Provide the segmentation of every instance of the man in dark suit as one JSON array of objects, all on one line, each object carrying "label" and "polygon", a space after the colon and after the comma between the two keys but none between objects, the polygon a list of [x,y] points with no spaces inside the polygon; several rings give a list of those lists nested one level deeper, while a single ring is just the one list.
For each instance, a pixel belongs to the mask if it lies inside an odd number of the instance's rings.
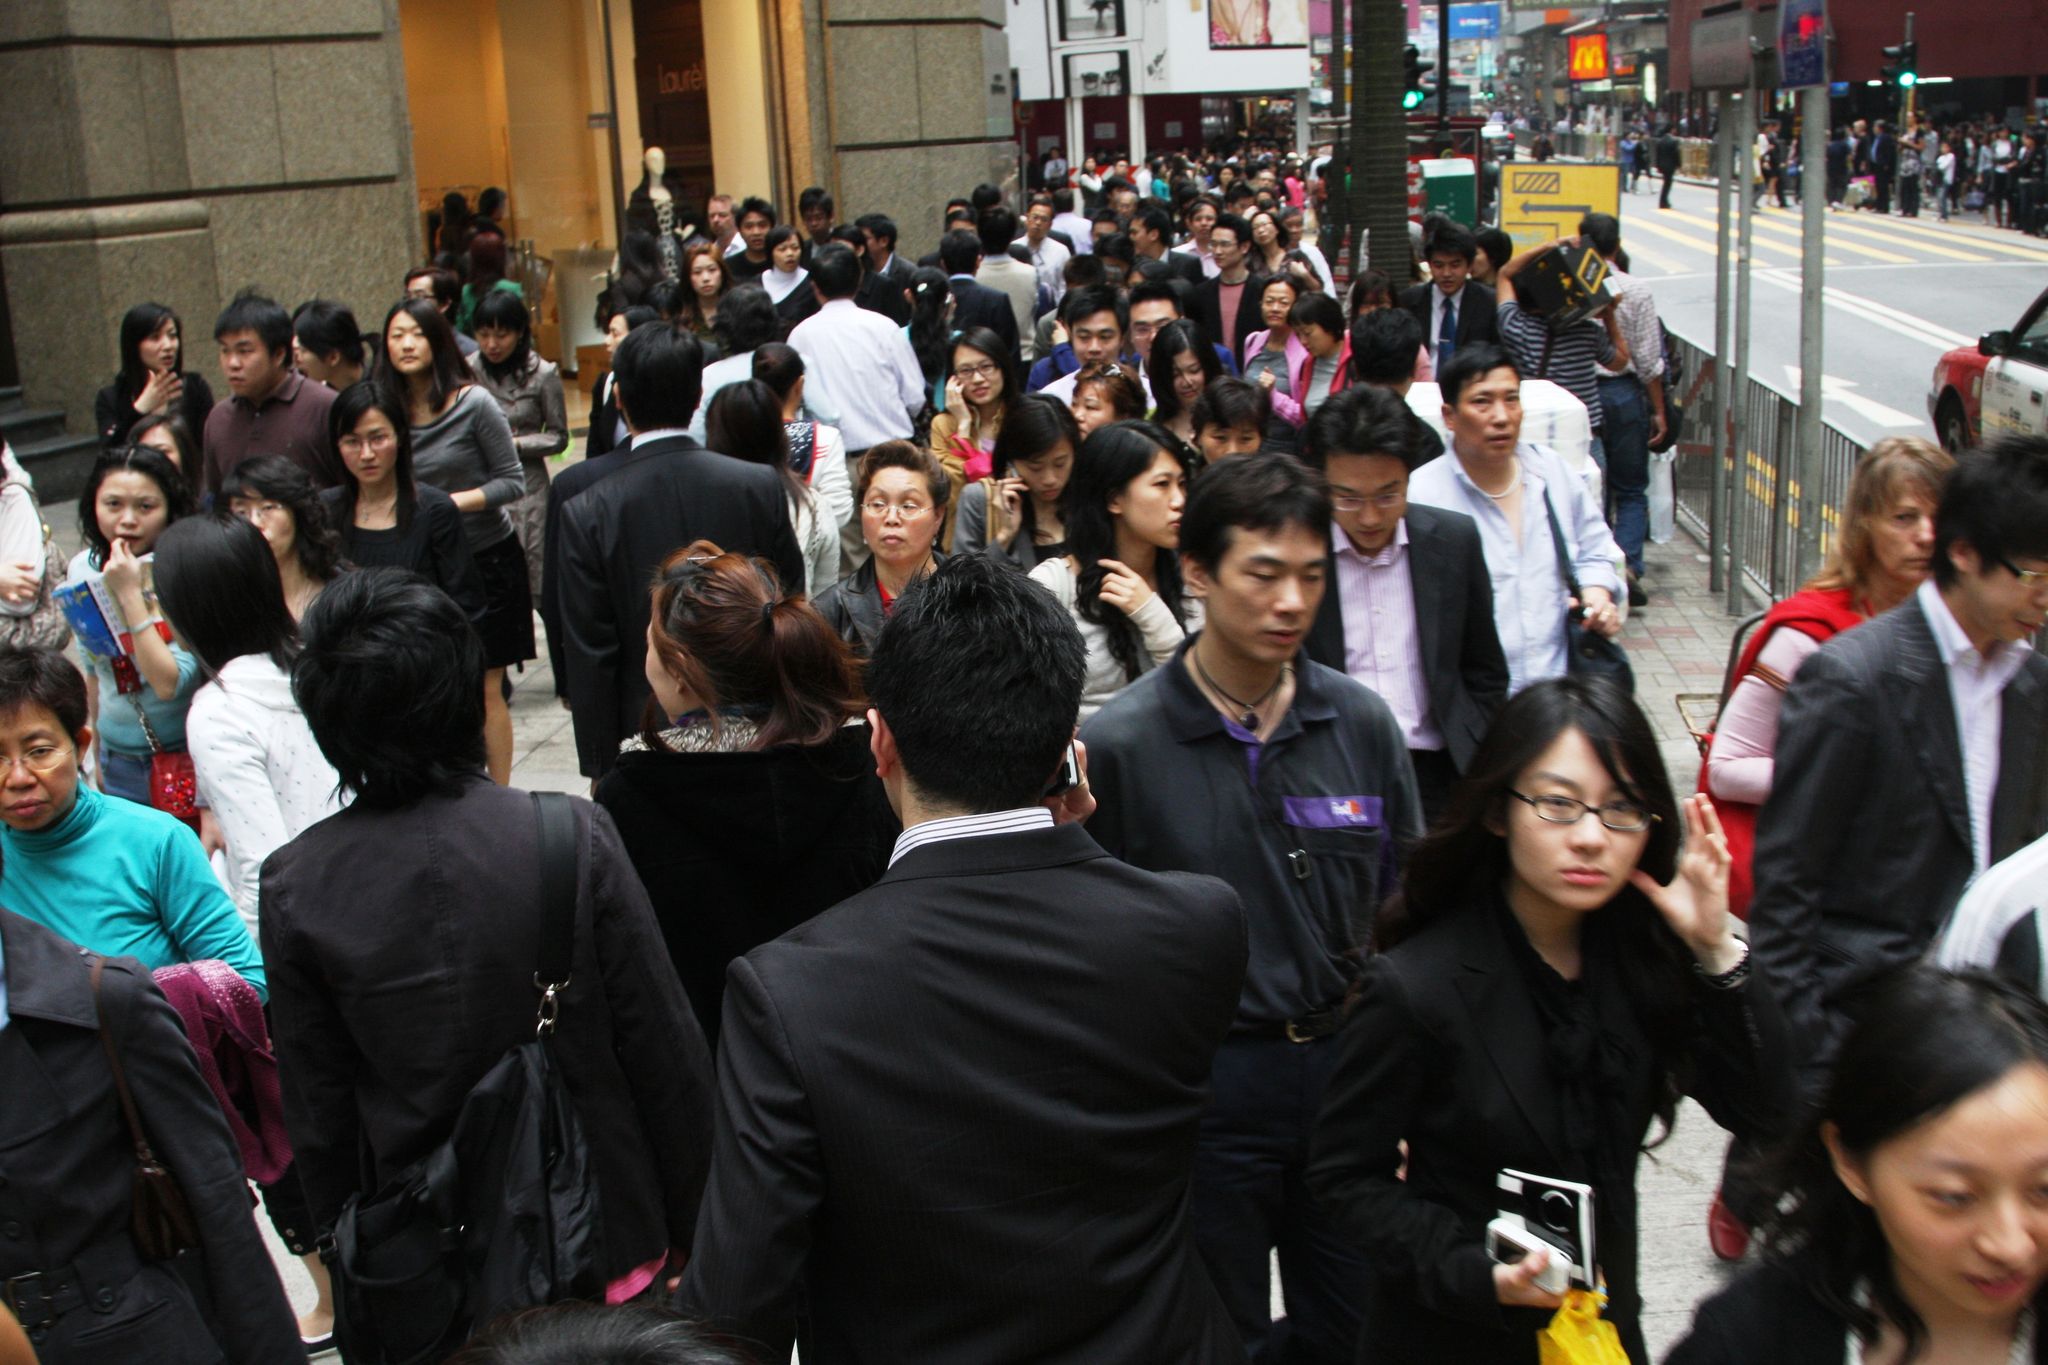
[{"label": "man in dark suit", "polygon": [[[1210,1062],[1229,1025],[1247,957],[1247,926],[1235,892],[1212,878],[1144,872],[1111,859],[1078,823],[1094,806],[1085,781],[1047,801],[1048,777],[1060,772],[1081,693],[1085,653],[1070,616],[1048,595],[985,555],[954,557],[899,598],[865,673],[877,770],[904,825],[890,869],[877,885],[731,964],[721,1030],[713,1168],[680,1298],[686,1310],[760,1345],[760,1359],[786,1360],[799,1312],[806,1365],[858,1361],[1243,1362],[1243,1350],[1192,1244],[1187,1225],[1190,1170]],[[1005,704],[992,714],[979,699],[999,681]]]},{"label": "man in dark suit", "polygon": [[1019,356],[1019,344],[1014,311],[1007,296],[976,281],[975,276],[982,259],[982,244],[977,233],[957,230],[947,234],[940,242],[940,256],[954,303],[953,324],[957,331],[977,326],[993,331],[1008,347],[1013,360]]},{"label": "man in dark suit", "polygon": [[1210,248],[1220,273],[1201,282],[1192,294],[1188,314],[1214,343],[1227,347],[1232,356],[1241,358],[1245,336],[1264,327],[1260,301],[1261,288],[1249,271],[1250,224],[1237,213],[1220,213],[1211,232]]},{"label": "man in dark suit", "polygon": [[1973,875],[2046,832],[2032,795],[2043,781],[2043,730],[2048,721],[2048,664],[2026,641],[2048,615],[2048,438],[2010,437],[1960,459],[1937,509],[1933,577],[1913,598],[1869,624],[1836,635],[1798,669],[1783,706],[1771,793],[1757,820],[1751,926],[1757,966],[1781,1001],[1800,1047],[1801,1084],[1810,1096],[1818,1089],[1845,1027],[1844,1004],[1862,984],[1925,953]]},{"label": "man in dark suit", "polygon": [[561,545],[558,608],[564,630],[568,686],[581,772],[593,778],[608,770],[621,740],[637,731],[650,690],[644,676],[645,634],[650,611],[648,589],[654,571],[671,552],[700,538],[714,541],[725,550],[763,556],[773,563],[783,583],[804,583],[804,560],[796,540],[778,470],[707,451],[685,433],[701,395],[703,351],[696,337],[681,326],[647,324],[622,341],[613,359],[616,399],[633,441],[617,467],[566,505],[559,526]]},{"label": "man in dark suit", "polygon": [[1191,290],[1200,286],[1206,277],[1201,260],[1192,253],[1173,251],[1174,220],[1170,211],[1158,200],[1151,200],[1134,213],[1127,230],[1135,252],[1139,258],[1160,261],[1171,271],[1173,278],[1183,281]]},{"label": "man in dark suit", "polygon": [[1670,198],[1672,183],[1682,163],[1682,146],[1679,138],[1671,126],[1667,124],[1658,135],[1655,148],[1655,166],[1661,182],[1659,209],[1668,210],[1672,208]]},{"label": "man in dark suit", "polygon": [[1892,196],[1899,162],[1898,143],[1889,122],[1881,120],[1875,124],[1875,131],[1870,141],[1868,154],[1871,173],[1875,181],[1875,197],[1874,208],[1879,214],[1888,215],[1891,211]]},{"label": "man in dark suit", "polygon": [[855,299],[859,306],[886,315],[901,325],[911,321],[911,308],[903,292],[910,287],[914,266],[896,255],[898,232],[896,224],[884,214],[863,215],[855,222],[866,241],[865,261],[868,268]]},{"label": "man in dark suit", "polygon": [[1432,279],[1402,291],[1398,301],[1422,326],[1434,370],[1440,373],[1456,348],[1481,343],[1499,344],[1495,290],[1468,279],[1478,250],[1473,232],[1455,223],[1440,227],[1425,245],[1425,257]]},{"label": "man in dark suit", "polygon": [[1357,384],[1328,399],[1311,418],[1304,434],[1303,459],[1326,473],[1334,512],[1325,591],[1306,645],[1310,658],[1357,679],[1387,702],[1405,733],[1427,824],[1439,815],[1508,693],[1509,674],[1494,622],[1492,590],[1477,527],[1466,514],[1407,503],[1408,477],[1427,458],[1415,436],[1417,420],[1402,400],[1385,388]]}]

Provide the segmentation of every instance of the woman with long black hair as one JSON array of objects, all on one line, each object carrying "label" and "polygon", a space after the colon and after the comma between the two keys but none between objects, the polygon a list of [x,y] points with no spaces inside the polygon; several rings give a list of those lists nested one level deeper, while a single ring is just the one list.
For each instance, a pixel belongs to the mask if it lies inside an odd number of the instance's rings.
[{"label": "woman with long black hair", "polygon": [[330,411],[330,434],[344,469],[343,483],[322,493],[345,560],[357,568],[392,567],[414,573],[443,589],[473,621],[482,617],[487,603],[454,499],[434,485],[417,483],[413,472],[411,432],[402,403],[367,381],[342,390]]},{"label": "woman with long black hair", "polygon": [[1200,628],[1200,602],[1185,598],[1176,551],[1192,466],[1169,432],[1151,422],[1118,420],[1083,440],[1060,503],[1068,553],[1042,562],[1030,573],[1074,615],[1088,654],[1079,719],[1086,720],[1114,694],[1152,668],[1170,659],[1190,630]]},{"label": "woman with long black hair", "polygon": [[1776,1121],[1793,1099],[1781,1015],[1756,979],[1727,909],[1728,849],[1705,797],[1676,803],[1652,729],[1633,699],[1608,682],[1565,676],[1524,689],[1495,720],[1444,816],[1410,855],[1400,900],[1381,916],[1381,953],[1368,960],[1324,1104],[1309,1170],[1310,1187],[1341,1235],[1366,1251],[1371,1266],[1359,1358],[1501,1365],[1538,1360],[1537,1338],[1562,1300],[1535,1283],[1554,1257],[1538,1251],[1511,1265],[1490,1262],[1486,1226],[1505,1212],[1578,1244],[1579,1219],[1557,1216],[1527,1178],[1516,1193],[1501,1187],[1503,1171],[1591,1188],[1592,1260],[1610,1296],[1605,1310],[1635,1365],[1646,1365],[1637,1274],[1636,1159],[1654,1122],[1669,1130],[1681,1094],[1693,1094],[1722,1125],[1747,1132]]},{"label": "woman with long black hair", "polygon": [[547,461],[567,448],[569,439],[564,392],[557,365],[541,357],[533,347],[531,314],[519,295],[494,290],[479,303],[473,329],[479,349],[468,361],[477,382],[494,398],[507,420],[521,464],[524,493],[509,509],[519,543],[526,558],[530,592],[540,594],[550,482]]},{"label": "woman with long black hair", "polygon": [[119,337],[120,371],[95,397],[95,421],[104,449],[116,450],[132,442],[135,424],[156,413],[181,417],[190,432],[201,433],[215,400],[205,378],[184,368],[181,324],[175,312],[160,303],[146,302],[132,306],[122,318]]},{"label": "woman with long black hair", "polygon": [[1145,364],[1155,403],[1151,419],[1179,441],[1196,469],[1201,465],[1192,418],[1193,409],[1208,384],[1225,376],[1220,359],[1198,323],[1179,318],[1162,325],[1155,334]]},{"label": "woman with long black hair", "polygon": [[923,265],[912,272],[907,289],[912,317],[906,328],[908,338],[917,357],[926,383],[932,394],[931,407],[933,412],[943,411],[953,330],[950,286],[944,271]]},{"label": "woman with long black hair", "polygon": [[1739,1365],[1772,1360],[1894,1365],[1923,1361],[2000,1365],[2048,1362],[2048,1335],[2042,1331],[2048,1261],[2048,1010],[2032,991],[1992,977],[1913,967],[1872,985],[1835,1063],[1827,1094],[1770,1172],[1769,1185],[1783,1196],[1765,1219],[1763,1260],[1699,1308],[1692,1334],[1667,1357],[1667,1365]]},{"label": "woman with long black hair", "polygon": [[523,495],[524,484],[509,424],[495,400],[473,380],[445,317],[430,300],[407,300],[391,307],[383,326],[385,344],[377,372],[379,385],[403,404],[411,431],[411,449],[416,477],[449,493],[460,512],[486,597],[486,610],[477,624],[485,652],[485,729],[490,774],[501,784],[509,779],[512,754],[511,720],[503,686],[507,667],[535,658],[532,600],[526,562],[505,507]]},{"label": "woman with long black hair", "polygon": [[806,583],[791,584],[792,591],[815,597],[838,581],[840,564],[839,527],[806,482],[792,468],[782,399],[768,383],[758,378],[723,387],[711,404],[707,422],[711,448],[734,458],[775,468],[783,484],[791,522],[806,565]]},{"label": "woman with long black hair", "polygon": [[297,463],[283,456],[265,455],[242,460],[223,480],[222,492],[227,512],[254,525],[268,544],[279,568],[285,601],[292,620],[297,621],[320,591],[341,571],[340,540],[330,523],[328,508],[319,489]]},{"label": "woman with long black hair", "polygon": [[958,501],[952,550],[960,555],[985,551],[1005,555],[1028,572],[1045,560],[1066,554],[1066,531],[1059,508],[1083,438],[1070,408],[1054,396],[1040,393],[1022,395],[1004,422],[995,444],[991,477],[967,484]]}]

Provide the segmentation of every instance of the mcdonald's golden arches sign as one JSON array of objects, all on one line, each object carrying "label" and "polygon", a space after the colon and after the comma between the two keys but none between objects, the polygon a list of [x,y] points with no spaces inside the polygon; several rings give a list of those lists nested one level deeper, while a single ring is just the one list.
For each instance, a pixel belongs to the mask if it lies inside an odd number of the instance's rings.
[{"label": "mcdonald's golden arches sign", "polygon": [[1572,81],[1591,81],[1608,79],[1611,75],[1607,34],[1597,32],[1569,37],[1569,76]]}]

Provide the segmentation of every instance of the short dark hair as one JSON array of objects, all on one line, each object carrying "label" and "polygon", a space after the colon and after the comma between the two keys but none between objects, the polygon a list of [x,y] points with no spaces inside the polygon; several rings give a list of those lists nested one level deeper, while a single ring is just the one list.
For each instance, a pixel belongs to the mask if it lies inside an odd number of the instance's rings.
[{"label": "short dark hair", "polygon": [[[508,380],[524,372],[533,353],[532,338],[532,316],[522,296],[512,291],[491,289],[478,302],[472,319],[471,334],[488,329],[513,332],[518,338],[512,350],[501,363],[493,363],[479,352],[478,361],[493,379]],[[657,284],[673,287],[671,282],[664,280]],[[653,296],[655,289],[650,287],[649,298]]]},{"label": "short dark hair", "polygon": [[1521,373],[1519,367],[1506,350],[1491,343],[1477,343],[1455,348],[1452,359],[1435,373],[1444,404],[1455,406],[1465,388],[1497,369],[1506,368],[1514,372],[1519,380]]},{"label": "short dark hair", "polygon": [[192,517],[168,527],[155,546],[155,585],[164,616],[211,673],[218,673],[228,662],[246,655],[265,654],[281,669],[288,669],[296,649],[297,630],[285,600],[278,566],[265,538],[253,524],[239,517]]},{"label": "short dark hair", "polygon": [[1425,243],[1423,257],[1426,262],[1430,257],[1442,254],[1461,256],[1469,265],[1477,254],[1477,242],[1470,230],[1462,225],[1454,222],[1446,222],[1437,226]]},{"label": "short dark hair", "polygon": [[1070,291],[1101,285],[1105,279],[1103,262],[1091,252],[1080,252],[1070,256],[1062,270],[1062,278]]},{"label": "short dark hair", "polygon": [[1226,211],[1219,214],[1216,221],[1212,226],[1212,232],[1217,229],[1225,229],[1232,232],[1235,242],[1240,246],[1249,246],[1252,242],[1251,228],[1248,219],[1236,213]]},{"label": "short dark hair", "polygon": [[366,806],[403,806],[434,792],[451,792],[484,769],[483,647],[465,612],[439,588],[402,569],[375,568],[343,574],[315,599],[302,620],[303,647],[293,669],[293,693],[319,748],[340,779],[340,787]]},{"label": "short dark hair", "polygon": [[1001,187],[987,180],[976,185],[970,194],[968,202],[976,209],[977,213],[1001,205],[1004,196]]},{"label": "short dark hair", "polygon": [[892,253],[898,239],[898,228],[894,221],[886,215],[879,213],[872,213],[861,217],[856,224],[864,233],[886,240]]},{"label": "short dark hair", "polygon": [[1129,236],[1121,231],[1099,240],[1095,245],[1093,253],[1105,261],[1114,260],[1124,265],[1127,269],[1135,264],[1136,258],[1135,247]]},{"label": "short dark hair", "polygon": [[1131,217],[1130,227],[1142,225],[1167,245],[1171,245],[1175,227],[1173,216],[1165,206],[1155,200],[1138,208]]},{"label": "short dark hair", "polygon": [[196,510],[191,484],[162,452],[152,447],[132,444],[102,451],[97,457],[80,495],[78,509],[81,536],[89,551],[89,563],[104,568],[111,549],[109,541],[99,527],[96,508],[98,492],[105,479],[114,472],[127,471],[144,475],[156,483],[163,495],[169,521],[173,523]]},{"label": "short dark hair", "polygon": [[[1073,732],[1081,698],[1086,656],[1075,621],[1056,599],[1003,559],[987,555],[957,555],[946,560],[899,597],[865,668],[868,696],[893,735],[909,783],[927,800],[979,813],[1037,805]],[[985,704],[992,695],[1004,699],[999,707]]]},{"label": "short dark hair", "polygon": [[365,350],[360,328],[351,310],[341,303],[324,299],[314,299],[301,304],[292,317],[293,332],[298,342],[308,353],[317,357],[338,353],[345,363],[359,367],[365,363]]},{"label": "short dark hair", "polygon": [[1068,291],[1062,302],[1062,319],[1070,329],[1083,318],[1102,312],[1114,312],[1120,332],[1128,328],[1128,308],[1121,295],[1106,285]]},{"label": "short dark hair", "polygon": [[1580,221],[1578,230],[1587,245],[1604,257],[1610,257],[1620,250],[1621,238],[1621,226],[1618,219],[1610,214],[1596,212],[1584,215]]},{"label": "short dark hair", "polygon": [[89,723],[89,706],[83,674],[60,651],[43,648],[9,648],[0,648],[0,716],[12,716],[25,706],[39,706],[52,714],[67,736],[75,736]]},{"label": "short dark hair", "polygon": [[1268,531],[1298,525],[1325,536],[1332,516],[1328,494],[1321,473],[1286,454],[1262,452],[1209,465],[1194,479],[1183,515],[1180,536],[1181,559],[1190,560],[1213,572],[1226,556],[1237,529]]},{"label": "short dark hair", "polygon": [[1019,235],[1017,215],[1005,206],[997,204],[981,210],[977,222],[977,231],[981,241],[984,255],[990,257],[1006,254],[1010,243]]},{"label": "short dark hair", "polygon": [[1178,313],[1184,316],[1186,311],[1179,290],[1171,280],[1147,278],[1132,286],[1128,292],[1128,307],[1146,302],[1165,301],[1172,303]]},{"label": "short dark hair", "polygon": [[1512,239],[1506,232],[1498,228],[1485,228],[1475,235],[1476,247],[1486,253],[1491,265],[1496,269],[1515,255]]},{"label": "short dark hair", "polygon": [[764,247],[772,253],[782,243],[793,240],[800,241],[804,240],[798,225],[783,223],[772,227],[764,242]]},{"label": "short dark hair", "polygon": [[834,210],[834,199],[823,187],[811,186],[801,190],[798,201],[798,211],[800,215],[807,213],[814,208],[822,208],[829,216]]},{"label": "short dark hair", "polygon": [[1235,428],[1241,426],[1253,426],[1264,439],[1272,410],[1270,395],[1261,386],[1238,377],[1213,378],[1205,387],[1191,408],[1190,417],[1193,430],[1198,434],[1206,427]]},{"label": "short dark hair", "polygon": [[735,212],[734,220],[737,225],[750,215],[764,216],[772,227],[777,221],[776,211],[772,203],[758,196],[749,196],[742,200]]},{"label": "short dark hair", "polygon": [[415,278],[429,277],[436,304],[444,308],[453,307],[460,302],[461,281],[454,271],[434,264],[412,268],[404,277],[404,282],[408,287]]},{"label": "short dark hair", "polygon": [[765,288],[757,284],[744,284],[728,290],[719,300],[714,311],[712,330],[726,356],[738,355],[755,349],[762,344],[777,339],[781,332],[781,319]]},{"label": "short dark hair", "polygon": [[1319,291],[1301,293],[1289,309],[1289,322],[1296,330],[1305,325],[1317,326],[1334,337],[1343,338],[1345,330],[1343,309],[1333,297]]},{"label": "short dark hair", "polygon": [[977,233],[957,229],[944,235],[938,245],[941,264],[949,275],[972,275],[983,258],[983,246]]},{"label": "short dark hair", "polygon": [[[652,309],[658,318],[673,319],[682,309],[686,295],[685,286],[682,281],[662,278],[649,285],[643,296],[643,305]],[[478,310],[479,319],[483,316],[483,307],[480,303]],[[721,276],[726,274],[721,258]],[[484,324],[479,321],[474,325],[480,329]],[[492,291],[502,295],[506,291]],[[710,254],[705,251],[695,254]]]},{"label": "short dark hair", "polygon": [[[396,514],[398,531],[409,531],[418,505],[417,486],[413,470],[409,416],[405,402],[373,381],[362,380],[339,392],[329,410],[329,443],[338,453],[344,436],[351,434],[361,419],[373,410],[383,415],[393,429],[395,444],[393,470],[398,492]],[[360,483],[345,460],[338,460],[341,476],[339,505],[335,509],[335,524],[342,528],[353,528]]]},{"label": "short dark hair", "polygon": [[1309,419],[1303,432],[1302,459],[1312,467],[1326,471],[1330,456],[1357,455],[1385,455],[1398,459],[1411,474],[1423,461],[1423,445],[1417,438],[1418,420],[1402,399],[1388,390],[1360,384],[1333,394]]},{"label": "short dark hair", "polygon": [[1404,308],[1385,308],[1362,314],[1353,321],[1350,329],[1351,349],[1350,378],[1354,383],[1393,384],[1413,379],[1424,338],[1422,324]]},{"label": "short dark hair", "polygon": [[835,242],[820,247],[813,255],[810,273],[811,282],[826,300],[837,300],[852,297],[858,290],[863,277],[861,263],[849,245]]},{"label": "short dark hair", "polygon": [[1938,585],[1949,586],[1957,575],[1950,554],[1956,543],[1967,543],[1978,553],[1985,573],[2001,562],[2022,558],[2048,558],[2048,437],[2007,433],[1960,457],[1943,491],[1936,514],[1933,571]]},{"label": "short dark hair", "polygon": [[216,342],[235,331],[254,331],[271,354],[284,353],[289,349],[293,334],[291,316],[272,299],[253,290],[244,290],[236,295],[218,316],[214,333]]},{"label": "short dark hair", "polygon": [[701,342],[685,325],[652,321],[636,328],[620,343],[612,361],[616,390],[637,431],[689,425],[701,399],[704,356]]}]

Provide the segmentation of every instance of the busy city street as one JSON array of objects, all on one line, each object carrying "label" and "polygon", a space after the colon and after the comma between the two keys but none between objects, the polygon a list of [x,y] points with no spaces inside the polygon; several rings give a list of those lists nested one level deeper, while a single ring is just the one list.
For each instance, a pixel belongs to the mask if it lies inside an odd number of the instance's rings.
[{"label": "busy city street", "polygon": [[1193,0],[247,0],[0,3],[0,1365],[2048,1365],[2048,98],[2042,0]]}]

